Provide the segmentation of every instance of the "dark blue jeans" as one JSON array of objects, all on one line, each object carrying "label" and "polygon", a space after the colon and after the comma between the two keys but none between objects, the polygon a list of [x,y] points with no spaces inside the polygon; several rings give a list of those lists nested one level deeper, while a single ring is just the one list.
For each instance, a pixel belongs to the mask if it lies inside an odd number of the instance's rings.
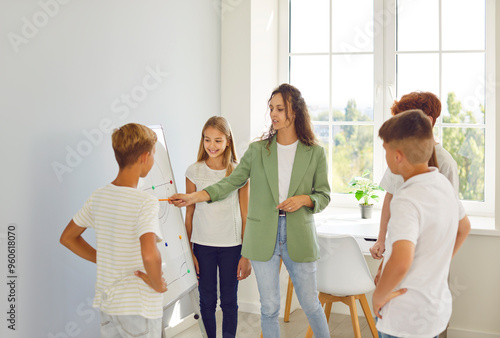
[{"label": "dark blue jeans", "polygon": [[208,338],[216,338],[216,323],[215,314],[217,302],[217,269],[219,272],[220,294],[220,305],[223,315],[222,333],[224,338],[234,338],[236,334],[238,316],[237,293],[238,286],[237,273],[238,264],[241,257],[241,245],[230,247],[216,247],[200,245],[195,243],[193,250],[199,264],[199,280],[200,310]]}]

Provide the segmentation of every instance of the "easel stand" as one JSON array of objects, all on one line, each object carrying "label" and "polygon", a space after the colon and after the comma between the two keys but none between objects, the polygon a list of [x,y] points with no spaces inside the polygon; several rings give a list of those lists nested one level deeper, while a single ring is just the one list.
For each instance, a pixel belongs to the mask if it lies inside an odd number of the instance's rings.
[{"label": "easel stand", "polygon": [[[163,264],[162,269],[168,290],[163,295],[163,328],[170,327],[171,320],[175,310],[175,316],[185,318],[194,312],[195,316],[199,323],[202,336],[207,337],[205,328],[201,319],[199,307],[198,283],[191,251],[181,210],[166,203],[166,199],[177,192],[175,181],[166,143],[165,133],[161,125],[149,126],[157,134],[156,151],[153,167],[147,176],[139,180],[138,188],[150,194],[161,202],[158,218],[164,242],[158,245]],[[161,335],[165,337],[165,329]],[[177,303],[180,308],[175,308]],[[185,296],[189,295],[189,299]]]},{"label": "easel stand", "polygon": [[[193,313],[193,317],[198,323],[200,330],[201,335],[203,338],[207,338],[207,334],[200,314],[199,303],[199,295],[197,285],[195,285],[180,297],[179,296],[178,300],[182,298],[187,295],[189,295],[190,302]],[[168,323],[163,323],[162,328],[162,338],[169,338],[165,334],[165,328],[169,327]],[[164,307],[164,312],[171,307],[176,305],[177,301],[171,303]]]}]

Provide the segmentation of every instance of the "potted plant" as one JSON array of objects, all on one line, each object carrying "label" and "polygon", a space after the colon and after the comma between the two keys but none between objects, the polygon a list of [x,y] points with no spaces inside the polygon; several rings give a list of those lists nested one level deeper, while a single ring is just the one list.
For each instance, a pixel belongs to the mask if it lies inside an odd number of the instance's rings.
[{"label": "potted plant", "polygon": [[379,198],[376,191],[385,191],[378,184],[371,181],[368,177],[371,170],[365,169],[361,176],[357,176],[352,178],[348,184],[351,189],[350,193],[353,193],[358,201],[360,201],[361,216],[363,219],[367,219],[371,218],[373,203],[370,203],[370,199],[378,202]]}]

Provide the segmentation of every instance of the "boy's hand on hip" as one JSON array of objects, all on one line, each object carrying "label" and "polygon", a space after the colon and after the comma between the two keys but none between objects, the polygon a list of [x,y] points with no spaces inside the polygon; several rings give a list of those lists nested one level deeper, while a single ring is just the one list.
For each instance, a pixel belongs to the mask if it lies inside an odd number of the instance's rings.
[{"label": "boy's hand on hip", "polygon": [[394,298],[403,294],[407,292],[406,288],[402,289],[400,289],[392,292],[388,294],[385,298],[380,297],[377,293],[376,290],[374,293],[372,297],[373,306],[373,310],[378,318],[382,319],[382,317],[380,314],[381,308],[387,303]]},{"label": "boy's hand on hip", "polygon": [[167,285],[165,280],[162,276],[161,283],[162,284],[156,287],[155,287],[151,281],[150,277],[146,274],[141,271],[137,271],[136,270],[135,275],[142,279],[145,283],[157,292],[159,293],[163,293],[167,291]]}]

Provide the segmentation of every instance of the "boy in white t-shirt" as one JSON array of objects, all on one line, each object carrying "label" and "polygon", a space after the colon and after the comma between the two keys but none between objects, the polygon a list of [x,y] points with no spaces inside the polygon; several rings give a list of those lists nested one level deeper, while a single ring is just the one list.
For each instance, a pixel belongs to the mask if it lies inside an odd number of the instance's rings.
[{"label": "boy in white t-shirt", "polygon": [[[157,138],[155,133],[145,126],[131,123],[123,126],[113,132],[112,143],[116,159],[119,165],[119,173],[113,182],[95,191],[80,210],[68,224],[61,236],[60,242],[77,255],[97,265],[97,277],[93,307],[99,308],[101,312],[101,337],[142,337],[153,338],[161,336],[163,309],[163,293],[167,290],[161,269],[161,257],[156,243],[162,239],[158,221],[158,200],[151,195],[137,189],[139,178],[147,175],[154,163],[155,145]],[[89,226],[95,230],[97,245],[95,249],[85,241],[81,235]]]},{"label": "boy in white t-shirt", "polygon": [[387,250],[384,263],[379,270],[376,289],[373,295],[373,308],[378,318],[377,327],[380,338],[393,337],[435,337],[445,329],[451,315],[452,298],[447,281],[451,259],[465,240],[470,230],[470,223],[460,202],[450,182],[436,168],[428,166],[428,161],[432,153],[434,145],[431,122],[421,110],[411,110],[394,116],[384,123],[378,132],[384,143],[387,163],[392,172],[403,177],[404,183],[395,193],[390,206],[391,216],[388,227]]}]

